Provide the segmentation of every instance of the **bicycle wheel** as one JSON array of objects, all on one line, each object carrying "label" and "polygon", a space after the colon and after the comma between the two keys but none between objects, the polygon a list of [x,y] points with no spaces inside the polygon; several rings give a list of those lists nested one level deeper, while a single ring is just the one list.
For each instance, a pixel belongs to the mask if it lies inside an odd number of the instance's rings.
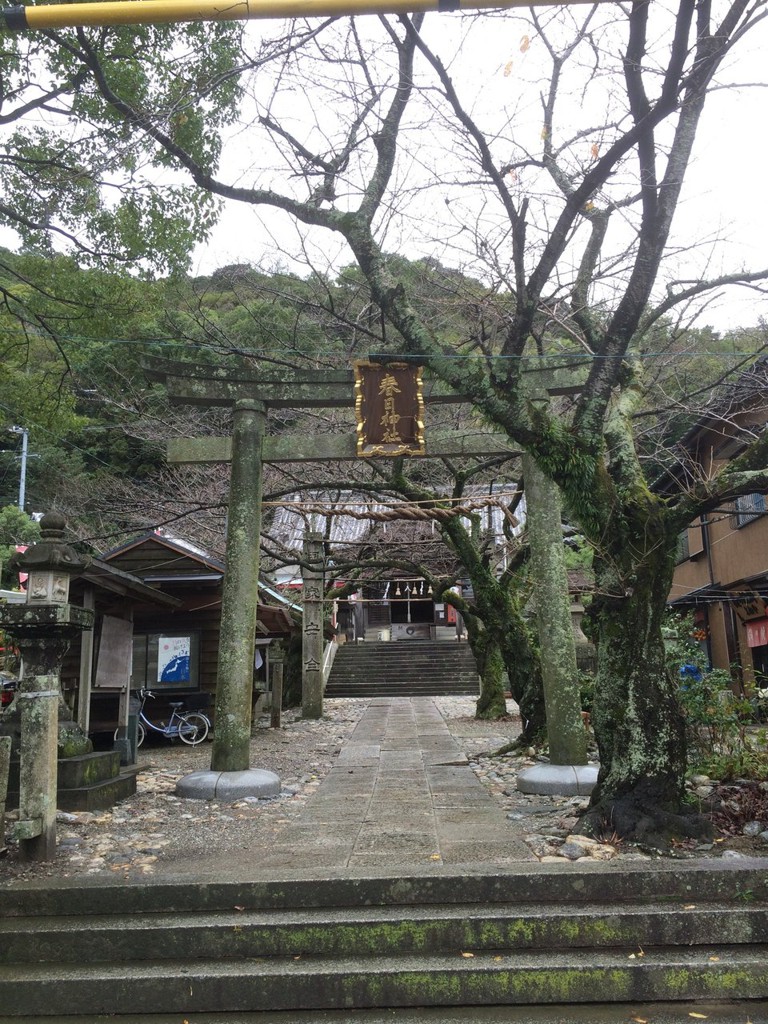
[{"label": "bicycle wheel", "polygon": [[[145,726],[139,721],[137,724],[137,735],[136,744],[137,748],[141,746],[144,741],[146,734]],[[117,741],[120,737],[120,730],[119,728],[114,731],[114,741]]]},{"label": "bicycle wheel", "polygon": [[179,738],[185,743],[191,745],[196,745],[202,742],[206,739],[209,729],[209,723],[207,718],[203,715],[196,712],[189,712],[178,716],[180,717],[179,730]]}]

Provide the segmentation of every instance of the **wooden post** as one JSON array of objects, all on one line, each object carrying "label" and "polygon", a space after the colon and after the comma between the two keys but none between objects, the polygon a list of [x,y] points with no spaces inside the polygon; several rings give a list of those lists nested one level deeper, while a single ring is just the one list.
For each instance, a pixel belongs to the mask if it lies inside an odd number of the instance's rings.
[{"label": "wooden post", "polygon": [[[77,724],[86,736],[89,732],[90,720],[90,711],[93,675],[94,629],[83,631],[81,636],[80,665],[78,696]],[[92,611],[95,607],[95,587],[91,584],[86,584],[83,596],[83,607]]]},{"label": "wooden post", "polygon": [[319,719],[323,712],[323,577],[322,566],[323,552],[322,533],[307,532],[304,541],[304,560],[311,564],[311,568],[306,566],[302,568],[303,586],[303,644],[302,667],[302,713],[304,718]]},{"label": "wooden post", "polygon": [[557,765],[583,765],[587,764],[586,735],[581,715],[577,663],[563,550],[561,501],[558,486],[542,473],[531,456],[525,455],[523,459],[527,522],[535,587],[535,598],[551,764]]},{"label": "wooden post", "polygon": [[226,546],[226,571],[223,585],[214,736],[211,769],[215,771],[246,771],[249,767],[251,730],[252,688],[257,611],[262,479],[262,447],[266,424],[265,406],[259,401],[241,399],[236,402],[234,412],[232,463]]},{"label": "wooden post", "polygon": [[270,728],[281,728],[281,719],[283,688],[283,648],[279,645],[275,645],[272,651],[270,662],[271,672],[271,693]]}]

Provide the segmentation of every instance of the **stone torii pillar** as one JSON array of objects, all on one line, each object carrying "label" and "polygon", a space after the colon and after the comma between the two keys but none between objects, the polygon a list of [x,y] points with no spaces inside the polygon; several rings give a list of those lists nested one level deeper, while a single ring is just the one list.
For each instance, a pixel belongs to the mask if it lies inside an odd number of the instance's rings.
[{"label": "stone torii pillar", "polygon": [[262,477],[262,450],[266,424],[266,413],[263,402],[240,400],[235,403],[233,422],[233,454],[226,536],[226,571],[223,584],[217,679],[216,712],[211,768],[220,771],[241,771],[249,769],[253,676],[258,594]]},{"label": "stone torii pillar", "polygon": [[522,792],[546,794],[588,794],[596,782],[597,768],[587,764],[587,740],[581,712],[575,642],[571,616],[567,577],[563,555],[562,510],[559,487],[540,470],[531,456],[527,454],[522,457],[531,561],[535,582],[535,598],[550,757],[550,764],[539,764],[518,774],[517,787]]},{"label": "stone torii pillar", "polygon": [[317,719],[322,718],[323,710],[323,576],[322,570],[323,550],[323,535],[316,532],[307,532],[304,539],[303,551],[305,564],[302,571],[303,585],[303,639],[302,662],[302,714],[304,718]]},{"label": "stone torii pillar", "polygon": [[250,768],[250,747],[255,637],[257,618],[262,479],[262,450],[266,424],[266,409],[262,402],[251,399],[237,399],[234,408],[232,447],[232,468],[228,509],[226,548],[226,571],[223,588],[213,749],[210,771],[190,773],[178,782],[176,792],[182,797],[231,800],[247,796],[273,796],[280,792],[280,780],[274,773]]}]

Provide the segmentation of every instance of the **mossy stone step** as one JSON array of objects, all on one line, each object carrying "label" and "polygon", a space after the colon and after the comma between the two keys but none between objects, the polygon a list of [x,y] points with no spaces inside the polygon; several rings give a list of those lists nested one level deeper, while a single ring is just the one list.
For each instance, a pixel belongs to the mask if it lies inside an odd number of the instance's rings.
[{"label": "mossy stone step", "polygon": [[768,946],[740,948],[714,945],[705,949],[646,948],[642,956],[625,951],[585,950],[542,954],[500,951],[464,957],[459,949],[451,955],[428,957],[407,956],[343,960],[302,957],[209,961],[171,960],[158,963],[135,963],[13,966],[0,968],[0,1006],[7,1017],[41,1014],[67,1006],[69,1013],[169,1013],[274,1010],[476,1005],[514,1005],[560,1003],[613,1002],[723,998],[764,998],[768,993]]},{"label": "mossy stone step", "polygon": [[715,934],[720,945],[768,944],[768,907],[764,904],[734,908],[724,903],[686,906],[662,904],[638,905],[498,905],[462,904],[435,907],[326,909],[261,912],[250,911],[176,915],[163,913],[90,917],[84,929],[80,917],[0,919],[0,963],[83,963],[158,960],[172,956],[193,961],[202,958],[300,956],[344,957],[467,951],[624,947],[630,952],[653,945],[710,945]]},{"label": "mossy stone step", "polygon": [[768,903],[768,872],[764,858],[735,861],[722,860],[630,862],[611,864],[578,862],[567,866],[531,863],[502,869],[470,871],[445,869],[424,874],[405,870],[397,874],[303,872],[283,877],[240,881],[220,877],[199,881],[154,879],[126,884],[114,878],[82,878],[74,888],[70,879],[52,884],[43,882],[2,889],[0,919],[65,916],[134,915],[156,913],[212,913],[242,906],[244,911],[391,907],[409,908],[475,904],[489,904],[505,906],[571,904],[575,907],[612,902],[623,908],[661,903],[682,906],[722,903],[734,909]]},{"label": "mossy stone step", "polygon": [[[616,1024],[640,1017],[657,1024],[691,1024],[693,1014],[719,1024],[766,1024],[768,1020],[768,1002],[755,1000],[705,1002],[698,1000],[694,1002],[598,1004],[572,1005],[553,1004],[542,1006],[516,1006],[511,1019],[509,1008],[502,1006],[467,1006],[433,1008],[423,1007],[399,1009],[394,1017],[392,1010],[330,1010],[206,1013],[184,1012],[184,1018],[190,1024],[392,1024],[394,1018],[397,1024],[507,1024],[513,1019],[515,1024]],[[149,1018],[144,1014],[89,1015],[89,1024],[179,1024],[179,1014],[154,1014]],[[23,1024],[83,1024],[83,1018],[77,1015],[25,1016]]]}]

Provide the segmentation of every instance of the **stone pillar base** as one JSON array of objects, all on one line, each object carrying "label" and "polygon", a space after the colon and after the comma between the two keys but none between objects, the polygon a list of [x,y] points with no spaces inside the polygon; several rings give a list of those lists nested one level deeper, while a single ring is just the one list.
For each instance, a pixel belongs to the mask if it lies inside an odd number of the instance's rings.
[{"label": "stone pillar base", "polygon": [[582,765],[559,765],[540,763],[523,770],[518,774],[516,784],[518,792],[542,795],[589,796],[597,782],[599,766],[594,764]]},{"label": "stone pillar base", "polygon": [[211,800],[215,799],[227,803],[250,797],[266,798],[278,796],[281,791],[281,780],[275,773],[265,770],[250,769],[242,771],[224,772],[203,770],[194,772],[180,779],[176,787],[176,795],[183,798]]}]

